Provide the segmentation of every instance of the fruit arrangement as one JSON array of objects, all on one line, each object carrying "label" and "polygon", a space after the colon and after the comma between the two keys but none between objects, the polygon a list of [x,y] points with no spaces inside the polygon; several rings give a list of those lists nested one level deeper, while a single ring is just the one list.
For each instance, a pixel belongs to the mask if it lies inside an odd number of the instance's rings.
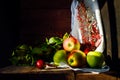
[{"label": "fruit arrangement", "polygon": [[[82,46],[78,40],[74,37],[67,33],[65,33],[62,38],[58,37],[54,37],[46,38],[46,41],[33,46],[25,44],[21,44],[19,45],[14,49],[10,59],[12,63],[12,64],[16,65],[35,66],[40,69],[44,69],[47,66],[52,66],[56,67],[60,65],[61,62],[65,63],[74,68],[90,67],[91,68],[101,68],[104,62],[104,55],[102,53],[94,51],[86,51],[88,52],[82,50]],[[49,64],[52,62],[53,62],[53,64]]]}]

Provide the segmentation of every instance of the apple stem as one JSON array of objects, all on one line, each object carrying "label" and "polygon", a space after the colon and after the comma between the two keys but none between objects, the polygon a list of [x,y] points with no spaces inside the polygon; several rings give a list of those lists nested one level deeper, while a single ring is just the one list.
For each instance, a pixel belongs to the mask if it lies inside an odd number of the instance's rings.
[{"label": "apple stem", "polygon": [[70,60],[71,64],[73,61],[71,58]]}]

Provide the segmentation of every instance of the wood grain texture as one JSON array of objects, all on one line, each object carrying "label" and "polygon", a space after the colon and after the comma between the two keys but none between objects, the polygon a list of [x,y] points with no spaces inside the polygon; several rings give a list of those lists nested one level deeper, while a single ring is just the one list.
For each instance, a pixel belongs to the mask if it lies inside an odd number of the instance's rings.
[{"label": "wood grain texture", "polygon": [[76,80],[116,80],[117,79],[117,75],[115,76],[108,74],[100,73],[102,74],[92,74],[90,73],[86,74],[82,73],[78,73],[77,75],[76,73]]},{"label": "wood grain texture", "polygon": [[116,15],[115,14],[116,22],[117,31],[116,29],[117,32],[117,36],[116,34],[117,38],[118,48],[118,56],[120,60],[120,4],[119,6],[120,0],[114,0],[115,13]]},{"label": "wood grain texture", "polygon": [[112,50],[111,45],[112,47],[111,42],[110,28],[109,16],[108,13],[109,15],[107,3],[106,1],[102,9],[101,10],[101,15],[103,23],[104,35],[105,33],[104,37],[105,35],[105,43],[106,55],[110,55],[112,58],[112,55],[111,48]]},{"label": "wood grain texture", "polygon": [[33,66],[10,66],[0,69],[0,80],[9,80],[7,79],[17,80],[40,80],[38,79],[43,80],[62,80],[60,79],[65,80],[119,80],[120,78],[119,74],[115,71],[110,71],[103,73],[97,74],[89,73],[85,73],[81,72],[73,71],[72,70],[67,68],[65,69],[39,69]]},{"label": "wood grain texture", "polygon": [[7,79],[11,80],[9,79],[16,80],[34,80],[32,79],[36,80],[40,80],[38,79],[43,80],[49,80],[47,79],[52,80],[62,80],[60,79],[65,80],[74,80],[74,74],[72,70],[68,69],[39,69],[33,66],[10,66],[0,69],[0,80],[9,80]]},{"label": "wood grain texture", "polygon": [[[106,47],[105,52],[106,58],[108,62],[109,66],[113,67],[115,69],[120,70],[119,68],[120,64],[120,44],[119,46],[120,42],[120,35],[119,37],[120,33],[120,24],[119,20],[120,22],[119,16],[120,18],[120,7],[119,3],[120,1],[116,0],[110,0],[112,1],[106,0],[101,9],[102,18],[103,22],[105,37],[105,43],[106,41],[105,46],[106,44],[105,49]],[[98,1],[101,2],[100,0]]]},{"label": "wood grain texture", "polygon": [[72,70],[68,68],[63,68],[59,69],[55,68],[57,69],[38,69],[37,67],[33,66],[17,66],[11,65],[13,66],[10,66],[0,69],[0,73],[5,74],[10,74],[8,73],[12,74],[16,74],[19,73],[17,74],[24,73],[22,74],[27,73],[25,74],[30,73],[35,73],[36,74],[37,73],[42,74],[40,73],[45,74],[47,74],[54,73],[52,74],[57,73],[55,74],[63,72],[61,73],[67,73],[72,72]]}]

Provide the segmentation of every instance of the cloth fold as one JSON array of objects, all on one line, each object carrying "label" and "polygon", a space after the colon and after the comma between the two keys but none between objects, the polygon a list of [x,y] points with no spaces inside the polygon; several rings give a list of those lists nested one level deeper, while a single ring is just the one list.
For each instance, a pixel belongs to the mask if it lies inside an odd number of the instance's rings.
[{"label": "cloth fold", "polygon": [[88,67],[84,68],[73,68],[68,65],[68,64],[61,62],[59,66],[57,67],[62,68],[68,68],[74,71],[78,71],[82,72],[91,73],[97,74],[109,71],[110,69],[110,67],[106,65],[105,65],[101,68],[86,68]]}]

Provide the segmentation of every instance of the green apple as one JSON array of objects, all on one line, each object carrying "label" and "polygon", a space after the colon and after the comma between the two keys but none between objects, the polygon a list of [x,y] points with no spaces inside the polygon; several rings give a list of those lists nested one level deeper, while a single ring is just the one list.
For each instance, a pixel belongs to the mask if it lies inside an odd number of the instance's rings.
[{"label": "green apple", "polygon": [[67,59],[67,54],[65,50],[62,49],[57,51],[56,52],[53,57],[54,64],[57,65],[58,65],[62,62],[66,63]]},{"label": "green apple", "polygon": [[86,57],[85,53],[80,50],[74,50],[69,54],[68,59],[67,61],[70,66],[73,67],[84,67],[86,64]]},{"label": "green apple", "polygon": [[64,50],[69,51],[75,50],[79,50],[80,48],[80,44],[78,40],[74,37],[70,36],[72,37],[69,37],[65,39],[64,38],[63,45]]},{"label": "green apple", "polygon": [[103,53],[95,51],[90,51],[89,53],[88,51],[87,58],[87,62],[89,66],[89,67],[94,68],[98,68],[102,67],[104,61],[104,57]]}]

